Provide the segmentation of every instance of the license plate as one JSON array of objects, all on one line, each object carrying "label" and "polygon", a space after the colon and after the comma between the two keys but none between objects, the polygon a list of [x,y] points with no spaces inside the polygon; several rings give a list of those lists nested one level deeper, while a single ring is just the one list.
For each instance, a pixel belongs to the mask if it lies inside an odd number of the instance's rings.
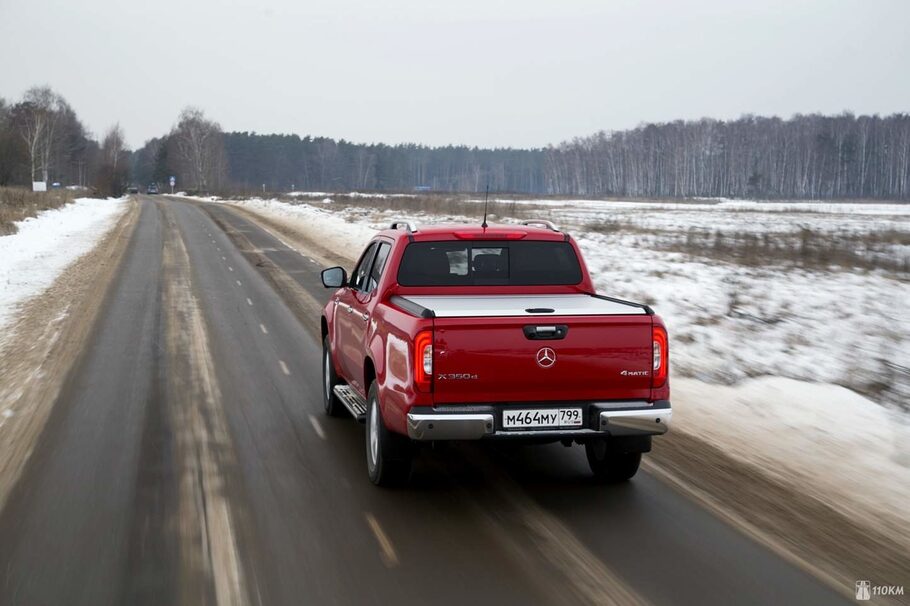
[{"label": "license plate", "polygon": [[582,408],[553,408],[546,409],[504,410],[502,414],[502,425],[504,429],[566,428],[579,427],[583,425]]}]

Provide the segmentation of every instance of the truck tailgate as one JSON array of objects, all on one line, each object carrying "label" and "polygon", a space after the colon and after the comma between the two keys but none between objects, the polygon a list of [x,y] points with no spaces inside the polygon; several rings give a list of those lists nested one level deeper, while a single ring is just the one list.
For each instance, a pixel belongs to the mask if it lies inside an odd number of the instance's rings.
[{"label": "truck tailgate", "polygon": [[434,401],[441,403],[643,400],[650,397],[651,367],[651,317],[635,310],[628,315],[579,315],[482,317],[475,315],[465,317],[437,316],[434,322]]}]

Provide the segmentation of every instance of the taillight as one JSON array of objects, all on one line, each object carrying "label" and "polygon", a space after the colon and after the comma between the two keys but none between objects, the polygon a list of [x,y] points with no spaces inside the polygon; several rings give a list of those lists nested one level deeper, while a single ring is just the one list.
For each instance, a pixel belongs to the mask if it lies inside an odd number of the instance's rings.
[{"label": "taillight", "polygon": [[433,335],[431,330],[426,330],[418,333],[415,338],[414,343],[414,372],[415,384],[418,390],[424,392],[430,392],[432,388],[433,364]]},{"label": "taillight", "polygon": [[654,325],[652,329],[652,388],[661,388],[666,382],[668,374],[668,338],[666,330],[661,326]]}]

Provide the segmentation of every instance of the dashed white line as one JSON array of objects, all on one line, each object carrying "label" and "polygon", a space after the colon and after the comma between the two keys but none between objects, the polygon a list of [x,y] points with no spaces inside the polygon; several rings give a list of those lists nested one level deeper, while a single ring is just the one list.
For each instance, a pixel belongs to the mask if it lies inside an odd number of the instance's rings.
[{"label": "dashed white line", "polygon": [[309,418],[310,422],[318,436],[325,441],[326,437],[324,431],[320,423],[316,417],[311,414],[310,413]]},{"label": "dashed white line", "polygon": [[221,260],[226,260],[226,257],[224,256],[220,257],[223,259]]},{"label": "dashed white line", "polygon": [[397,555],[391,542],[388,536],[384,531],[374,516],[370,512],[365,512],[365,518],[380,547],[380,557],[384,564],[390,568],[398,566],[399,562]]},{"label": "dashed white line", "polygon": [[246,299],[246,300],[249,306],[252,306],[253,304],[252,300],[249,298]]},{"label": "dashed white line", "polygon": [[233,268],[230,266],[228,266],[229,271],[233,272]]},{"label": "dashed white line", "polygon": [[240,280],[236,280],[236,283],[238,286],[242,286],[242,284]]},{"label": "dashed white line", "polygon": [[289,377],[291,373],[286,364],[283,360],[279,360],[279,364],[283,373]]},{"label": "dashed white line", "polygon": [[268,334],[268,331],[265,325],[261,323],[260,324],[260,328],[263,334]]}]

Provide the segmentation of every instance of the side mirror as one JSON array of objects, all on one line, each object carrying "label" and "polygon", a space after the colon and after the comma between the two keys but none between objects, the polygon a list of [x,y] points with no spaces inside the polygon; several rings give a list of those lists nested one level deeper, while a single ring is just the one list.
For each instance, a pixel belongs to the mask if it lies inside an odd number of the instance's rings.
[{"label": "side mirror", "polygon": [[321,271],[321,280],[325,288],[339,288],[347,285],[347,275],[345,270],[341,267],[332,267]]}]

